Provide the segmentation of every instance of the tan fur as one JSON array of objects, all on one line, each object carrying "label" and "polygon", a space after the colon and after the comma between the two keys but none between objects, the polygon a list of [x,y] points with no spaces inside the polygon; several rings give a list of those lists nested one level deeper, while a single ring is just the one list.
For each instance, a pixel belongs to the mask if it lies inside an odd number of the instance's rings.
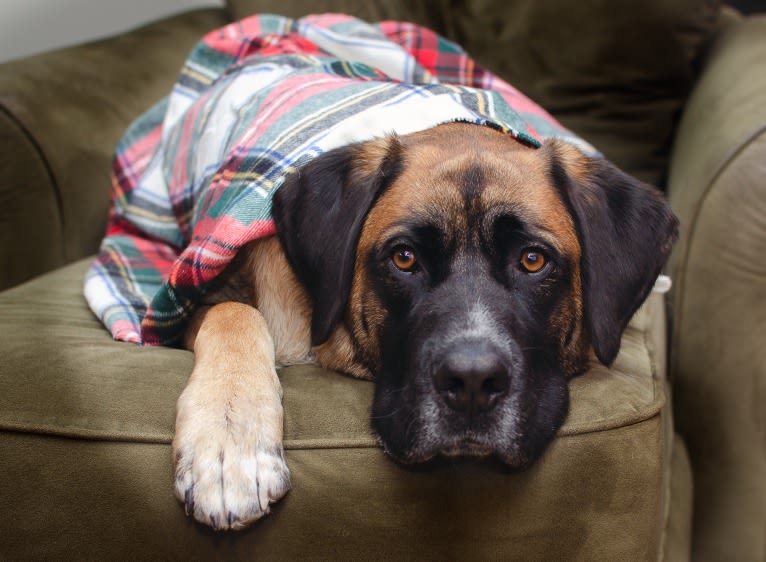
[{"label": "tan fur", "polygon": [[257,240],[250,248],[247,267],[251,273],[254,296],[254,305],[263,316],[274,341],[276,362],[279,367],[316,361],[311,351],[310,337],[311,307],[308,296],[303,288],[297,281],[276,237],[272,237],[264,240]]},{"label": "tan fur", "polygon": [[228,302],[214,305],[205,313],[193,342],[195,365],[189,381],[177,404],[176,431],[173,444],[176,463],[175,493],[197,520],[217,528],[241,528],[269,511],[269,503],[282,497],[289,488],[289,473],[284,462],[282,447],[283,420],[280,384],[276,375],[273,343],[266,322],[256,308],[240,303]]}]

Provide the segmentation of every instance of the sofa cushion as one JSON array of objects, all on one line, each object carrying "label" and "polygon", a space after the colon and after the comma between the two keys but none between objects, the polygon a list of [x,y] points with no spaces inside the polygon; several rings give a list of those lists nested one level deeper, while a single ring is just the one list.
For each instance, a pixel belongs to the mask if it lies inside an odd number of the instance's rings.
[{"label": "sofa cushion", "polygon": [[373,384],[308,366],[283,369],[286,457],[292,472],[293,489],[265,519],[246,531],[221,537],[189,520],[172,494],[172,440],[175,402],[193,365],[192,353],[170,348],[143,348],[113,341],[89,311],[80,293],[86,262],[79,262],[0,295],[0,474],[0,507],[13,512],[14,530],[0,540],[0,556],[56,558],[76,547],[80,557],[178,558],[267,553],[268,558],[289,559],[312,552],[320,558],[351,559],[362,557],[522,559],[559,558],[643,560],[656,557],[667,512],[671,433],[661,354],[654,350],[652,326],[662,325],[660,307],[644,307],[634,318],[624,337],[622,350],[612,370],[597,365],[571,383],[572,407],[568,420],[543,458],[528,471],[511,473],[491,461],[447,460],[416,468],[400,467],[381,452],[368,427]]},{"label": "sofa cushion", "polygon": [[658,185],[662,183],[667,165],[667,156],[676,121],[694,78],[695,59],[714,28],[719,10],[719,0],[652,0],[568,2],[556,0],[379,0],[360,2],[349,0],[229,0],[227,4],[233,17],[240,18],[258,12],[274,12],[294,17],[317,12],[342,11],[370,21],[385,19],[409,20],[427,26],[459,43],[483,65],[508,81],[556,116],[562,123],[593,144],[618,165],[643,180]]}]

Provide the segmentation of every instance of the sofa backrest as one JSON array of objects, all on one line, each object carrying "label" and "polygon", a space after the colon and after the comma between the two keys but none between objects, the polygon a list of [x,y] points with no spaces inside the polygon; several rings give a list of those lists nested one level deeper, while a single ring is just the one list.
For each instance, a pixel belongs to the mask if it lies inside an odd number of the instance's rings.
[{"label": "sofa backrest", "polygon": [[553,113],[562,123],[591,142],[609,158],[630,173],[651,184],[662,185],[674,128],[695,77],[695,62],[714,28],[720,7],[720,0],[597,0],[565,2],[558,0],[339,0],[228,0],[228,10],[235,20],[257,12],[271,12],[292,17],[321,12],[344,12],[369,21],[392,19],[412,21],[428,27],[461,44],[478,62],[502,77]]}]

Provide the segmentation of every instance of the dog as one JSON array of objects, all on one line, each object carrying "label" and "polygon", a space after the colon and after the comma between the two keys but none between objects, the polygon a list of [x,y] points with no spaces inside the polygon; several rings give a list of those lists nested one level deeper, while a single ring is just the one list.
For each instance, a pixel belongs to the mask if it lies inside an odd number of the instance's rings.
[{"label": "dog", "polygon": [[240,529],[263,516],[291,487],[282,445],[283,412],[277,366],[309,362],[375,382],[371,426],[386,453],[401,463],[420,463],[437,456],[494,456],[509,467],[524,468],[537,460],[563,423],[568,411],[568,381],[585,370],[592,355],[609,366],[618,354],[623,330],[651,289],[677,238],[678,222],[660,192],[626,174],[604,159],[587,156],[566,142],[551,140],[536,150],[490,128],[466,123],[449,123],[406,135],[391,135],[336,148],[312,160],[289,177],[275,195],[273,210],[278,234],[244,246],[189,321],[184,344],[196,354],[193,372],[178,402],[174,442],[176,494],[196,520],[218,529]]},{"label": "dog", "polygon": [[383,449],[396,461],[410,465],[443,456],[493,457],[513,469],[523,469],[539,458],[564,421],[568,410],[568,380],[585,371],[592,357],[610,366],[619,352],[622,331],[653,286],[677,236],[678,222],[659,191],[623,173],[517,90],[480,67],[456,45],[422,27],[402,22],[366,23],[338,13],[294,19],[260,14],[209,32],[192,51],[169,97],[141,116],[127,131],[114,157],[112,209],[101,251],[86,275],[84,293],[92,310],[119,340],[148,345],[185,345],[196,357],[190,380],[178,400],[174,441],[175,493],[195,519],[216,529],[240,529],[262,517],[291,487],[283,449],[283,414],[278,366],[311,363],[374,382],[371,426]]}]

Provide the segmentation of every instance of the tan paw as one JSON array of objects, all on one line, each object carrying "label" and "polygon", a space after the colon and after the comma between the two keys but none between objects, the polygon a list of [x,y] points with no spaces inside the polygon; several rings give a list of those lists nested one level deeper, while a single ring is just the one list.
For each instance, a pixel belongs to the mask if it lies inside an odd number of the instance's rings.
[{"label": "tan paw", "polygon": [[200,400],[199,386],[190,384],[179,399],[176,433],[173,443],[175,459],[175,496],[185,504],[187,514],[193,515],[196,520],[218,530],[240,529],[269,513],[269,505],[284,496],[290,488],[290,474],[285,462],[281,439],[282,408],[278,400],[247,404],[241,402],[235,407],[227,407],[215,400]]},{"label": "tan paw", "polygon": [[281,447],[273,449],[263,449],[253,446],[237,446],[228,438],[222,444],[210,439],[199,442],[192,448],[181,446],[176,452],[175,494],[185,505],[187,514],[193,515],[196,520],[217,530],[240,529],[257,520],[269,512],[269,505],[284,496],[290,488],[290,478]]}]

